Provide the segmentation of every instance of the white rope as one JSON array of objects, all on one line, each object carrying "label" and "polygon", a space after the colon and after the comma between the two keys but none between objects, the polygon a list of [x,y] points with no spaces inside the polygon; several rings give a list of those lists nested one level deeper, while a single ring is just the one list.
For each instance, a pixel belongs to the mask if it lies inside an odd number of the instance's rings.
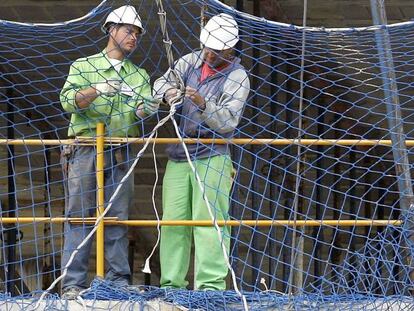
[{"label": "white rope", "polygon": [[[177,96],[172,100],[169,114],[161,120],[159,122],[154,128],[145,144],[138,153],[133,163],[118,185],[115,191],[112,195],[105,210],[97,218],[95,222],[94,227],[85,238],[72,253],[67,263],[63,269],[63,273],[51,284],[47,290],[43,292],[35,306],[37,309],[44,298],[67,274],[68,267],[72,264],[74,258],[79,251],[91,238],[97,230],[98,226],[112,206],[113,201],[119,192],[123,184],[133,171],[136,165],[148,146],[151,140],[156,134],[158,129],[166,123],[168,119],[171,119],[175,128],[176,133],[182,144],[189,164],[196,178],[199,187],[203,194],[203,198],[206,204],[215,228],[217,232],[227,266],[231,273],[234,288],[236,292],[241,298],[243,302],[244,310],[248,310],[246,298],[240,291],[238,288],[235,272],[231,266],[226,247],[223,242],[223,238],[221,231],[205,193],[205,190],[200,178],[191,160],[186,146],[180,133],[174,117],[176,110],[176,106],[179,104],[184,93],[179,92]],[[155,250],[159,242],[160,232],[159,230],[160,222],[157,210],[155,204],[155,194],[156,184],[158,180],[158,172],[156,172],[156,180],[152,194],[152,200],[155,213],[157,217],[157,222],[158,236],[156,244],[147,260],[143,272],[150,271],[149,261]],[[178,75],[172,70],[177,80],[178,86],[182,89],[184,84],[180,76]],[[155,152],[153,148],[154,163],[157,171],[155,155]],[[63,25],[69,23],[67,22],[57,25]],[[168,45],[172,44],[169,42],[164,42]],[[166,17],[161,15],[161,19]],[[162,4],[161,0],[156,2],[158,2]],[[101,6],[106,0],[99,5]],[[79,19],[71,21],[71,22],[79,20]],[[168,62],[172,62],[170,58]],[[155,143],[152,147],[155,148]]]},{"label": "white rope", "polygon": [[[336,28],[314,27],[307,27],[306,30],[312,32],[323,31],[328,32],[371,31],[375,31],[384,27],[388,28],[392,28],[411,25],[414,25],[414,19],[409,21],[389,24],[383,26],[375,25],[363,27],[340,27]],[[8,20],[0,19],[0,24],[6,23],[30,27],[36,26],[51,27],[67,25],[73,23],[83,20],[95,14],[98,9],[105,4],[109,0],[102,0],[102,2],[90,12],[83,16],[78,18],[62,22],[52,23],[31,23],[19,22]],[[293,25],[265,19],[265,18],[252,15],[251,14],[235,10],[234,7],[232,7],[223,3],[219,0],[210,0],[216,5],[222,7],[218,9],[223,9],[231,11],[237,12],[237,14],[244,17],[244,18],[269,24],[292,29],[299,30],[303,28],[302,26]],[[180,5],[186,5],[194,1],[189,1]]]},{"label": "white rope", "polygon": [[296,235],[297,229],[296,223],[298,215],[299,194],[299,190],[301,182],[300,170],[301,168],[301,142],[302,134],[303,118],[302,114],[303,110],[304,79],[305,51],[306,53],[306,33],[307,11],[307,0],[304,0],[303,17],[302,41],[301,52],[300,90],[299,99],[299,105],[298,109],[299,113],[298,130],[298,139],[296,171],[296,178],[293,204],[294,222],[292,237],[291,256],[290,260],[291,268],[289,274],[289,282],[288,280],[289,287],[288,294],[292,296],[293,282],[294,274],[298,272],[295,264],[298,259],[298,253],[302,255],[302,250],[296,250]]},{"label": "white rope", "polygon": [[248,307],[246,298],[240,291],[237,284],[236,277],[235,273],[230,263],[225,244],[223,242],[223,237],[219,226],[217,220],[212,211],[210,204],[206,195],[204,186],[193,164],[189,154],[188,149],[179,131],[178,125],[173,117],[171,117],[175,130],[177,136],[181,142],[184,149],[188,164],[189,164],[196,178],[199,187],[203,194],[203,199],[205,202],[217,233],[219,238],[220,243],[222,248],[224,258],[225,258],[227,266],[231,273],[233,284],[233,286],[237,294],[241,297],[243,304],[244,310],[248,311]]},{"label": "white rope", "polygon": [[81,21],[95,14],[98,9],[104,5],[107,1],[108,0],[102,0],[102,2],[91,11],[85,15],[81,17],[67,21],[63,22],[53,23],[29,23],[19,22],[7,20],[0,19],[0,24],[2,23],[6,23],[24,26],[29,26],[31,27],[36,26],[53,27],[58,26],[62,26]]},{"label": "white rope", "polygon": [[159,122],[154,128],[149,136],[149,138],[141,149],[138,153],[133,163],[130,168],[121,180],[116,189],[109,200],[108,205],[103,212],[103,213],[98,216],[95,222],[94,227],[91,231],[72,253],[67,263],[63,269],[63,273],[50,285],[48,289],[42,293],[35,307],[35,308],[39,307],[40,302],[44,299],[45,295],[51,291],[57,284],[59,282],[66,276],[68,267],[70,266],[74,258],[79,251],[91,238],[97,230],[98,226],[102,220],[108,212],[112,206],[113,201],[119,192],[122,186],[126,179],[130,176],[139,160],[157,131],[160,127],[166,123],[175,112],[175,106],[172,106],[170,110],[170,114],[163,118]]},{"label": "white rope", "polygon": [[344,32],[367,31],[374,31],[383,28],[383,27],[387,28],[402,27],[400,26],[414,25],[414,20],[385,25],[377,25],[362,27],[342,27],[336,28],[314,27],[307,27],[294,25],[275,21],[265,19],[264,17],[260,17],[247,13],[236,10],[233,6],[227,5],[219,0],[209,0],[217,7],[214,7],[218,10],[225,10],[233,12],[242,17],[251,20],[277,26],[291,29],[296,30],[300,30],[305,28],[307,32],[317,32],[321,31],[326,32]]},{"label": "white rope", "polygon": [[[152,200],[153,208],[157,221],[157,240],[149,256],[146,258],[144,267],[142,270],[142,272],[151,274],[150,264],[150,260],[159,244],[161,231],[160,233],[160,221],[158,212],[156,207],[155,196],[156,192],[156,188],[158,181],[159,176],[158,172],[158,168],[156,159],[155,146],[155,141],[153,144],[152,152],[154,164],[155,173],[156,177],[154,183],[152,191]],[[157,133],[156,131],[155,138],[156,139],[157,137]]]},{"label": "white rope", "polygon": [[[203,199],[207,205],[208,211],[218,234],[224,257],[227,265],[231,273],[234,288],[236,292],[241,298],[243,302],[244,309],[248,310],[247,302],[245,297],[238,289],[235,272],[231,266],[226,247],[223,242],[223,238],[219,227],[208,200],[206,196],[204,187],[198,174],[192,162],[187,148],[179,131],[178,126],[173,116],[175,113],[175,106],[179,104],[180,100],[172,102],[171,111],[170,109],[170,117],[174,126],[177,136],[180,140],[186,155],[187,160],[196,178],[199,187],[203,194]],[[173,61],[174,61],[172,53],[172,42],[169,38],[166,23],[166,13],[164,9],[162,0],[156,0],[159,12],[160,24],[168,60],[170,69],[176,81],[177,86],[180,90],[179,94],[185,95],[185,86],[180,75],[178,75],[174,69]],[[174,113],[171,113],[173,109]]]},{"label": "white rope", "polygon": [[[138,153],[133,163],[128,171],[121,180],[116,189],[109,200],[108,205],[103,212],[103,213],[98,216],[95,222],[94,227],[91,231],[72,253],[67,263],[63,269],[63,273],[52,283],[47,290],[43,292],[34,308],[39,307],[40,303],[49,292],[66,276],[68,268],[72,263],[74,258],[81,248],[90,240],[93,235],[97,230],[99,224],[112,206],[113,201],[116,196],[119,192],[123,184],[133,171],[140,158],[145,151],[154,135],[156,135],[158,129],[166,123],[170,118],[174,119],[173,116],[175,113],[177,104],[181,101],[181,97],[185,95],[179,91],[176,97],[171,100],[172,105],[171,106],[169,114],[158,122],[158,123],[151,132],[149,138],[141,149]],[[172,69],[174,75],[177,80],[177,82],[181,88],[185,85],[184,84],[180,76]],[[155,190],[153,187],[153,204],[155,204],[154,192]],[[158,222],[157,229],[159,226],[159,220],[158,213],[156,213]],[[159,236],[157,242],[158,245]],[[102,1],[101,5],[104,3]],[[148,263],[149,266],[149,260]]]}]

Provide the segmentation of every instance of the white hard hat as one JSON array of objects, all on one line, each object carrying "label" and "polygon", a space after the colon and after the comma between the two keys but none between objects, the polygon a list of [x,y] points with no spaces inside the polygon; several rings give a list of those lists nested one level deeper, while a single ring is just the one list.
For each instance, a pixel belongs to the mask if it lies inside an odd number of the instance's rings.
[{"label": "white hard hat", "polygon": [[223,50],[231,48],[235,46],[239,39],[239,32],[237,23],[233,17],[227,14],[222,13],[212,17],[201,31],[200,38],[200,42],[206,47],[216,50]]},{"label": "white hard hat", "polygon": [[128,24],[136,26],[141,30],[141,36],[146,32],[142,25],[141,19],[136,10],[133,6],[129,5],[125,5],[114,10],[108,15],[104,24],[103,27],[104,32],[107,33],[108,31],[108,27],[112,24]]}]

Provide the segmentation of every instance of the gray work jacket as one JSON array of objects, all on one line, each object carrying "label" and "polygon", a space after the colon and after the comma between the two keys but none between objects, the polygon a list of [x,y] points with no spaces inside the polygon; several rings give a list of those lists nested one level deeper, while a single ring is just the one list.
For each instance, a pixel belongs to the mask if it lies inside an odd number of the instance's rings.
[{"label": "gray work jacket", "polygon": [[[211,76],[200,82],[202,63],[203,65],[202,51],[197,51],[184,56],[177,61],[175,65],[175,71],[180,75],[186,86],[189,86],[197,90],[201,96],[205,98],[206,104],[204,111],[199,109],[188,97],[183,99],[181,111],[177,111],[180,131],[183,137],[200,138],[229,138],[233,136],[234,131],[240,120],[250,89],[250,83],[246,72],[244,68],[240,63],[240,58],[234,58],[233,62],[221,71]],[[199,143],[187,145],[192,160],[207,158],[216,155],[229,154],[228,145],[223,145],[211,144],[209,145]],[[169,69],[164,75],[155,81],[153,88],[153,96],[158,99],[162,99],[166,91],[171,88],[175,87],[175,80]],[[184,150],[181,144],[168,145],[167,151],[169,159],[177,161],[186,161]]]}]

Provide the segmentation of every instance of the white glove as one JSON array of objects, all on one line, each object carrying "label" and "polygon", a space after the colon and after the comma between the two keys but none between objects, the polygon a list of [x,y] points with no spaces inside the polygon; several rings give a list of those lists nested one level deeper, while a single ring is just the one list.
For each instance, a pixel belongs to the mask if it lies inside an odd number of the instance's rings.
[{"label": "white glove", "polygon": [[122,81],[115,79],[109,79],[104,82],[101,82],[93,84],[92,87],[95,88],[97,95],[105,95],[111,97],[115,96],[121,89],[121,87]]},{"label": "white glove", "polygon": [[182,95],[180,90],[175,88],[171,88],[166,91],[164,95],[164,100],[167,104],[171,105],[173,100],[175,100]]},{"label": "white glove", "polygon": [[143,109],[145,114],[150,115],[148,116],[155,114],[158,110],[160,106],[160,102],[157,100],[145,100],[143,104]]}]

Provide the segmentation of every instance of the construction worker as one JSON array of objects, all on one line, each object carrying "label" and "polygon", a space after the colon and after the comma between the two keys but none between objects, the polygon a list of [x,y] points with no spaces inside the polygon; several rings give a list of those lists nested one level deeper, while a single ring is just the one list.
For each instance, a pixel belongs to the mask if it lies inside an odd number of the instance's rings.
[{"label": "construction worker", "polygon": [[[196,138],[231,138],[240,120],[249,93],[250,85],[246,71],[240,63],[240,59],[234,56],[233,48],[239,40],[238,26],[234,18],[227,14],[220,14],[211,18],[201,31],[200,40],[203,48],[182,57],[175,63],[174,70],[186,84],[182,104],[177,119],[182,137]],[[211,220],[209,210],[203,198],[203,190],[216,220],[228,219],[229,199],[232,181],[231,177],[233,168],[228,145],[196,143],[187,146],[190,158],[201,180],[204,190],[200,189],[186,156],[185,151],[181,144],[171,145],[166,149],[169,157],[163,182],[163,220]],[[228,270],[220,239],[214,227],[163,226],[161,233],[160,255],[161,271],[160,287],[185,288],[188,284],[186,277],[189,267],[192,237],[194,237],[195,259],[195,289],[204,290],[224,290],[226,286],[225,280]],[[153,96],[168,103],[173,103],[181,94],[171,69],[162,76],[153,85]],[[229,248],[230,234],[228,227],[221,227],[222,240],[228,253]]]},{"label": "construction worker", "polygon": [[[68,137],[87,136],[96,136],[96,124],[102,121],[106,126],[106,136],[119,137],[137,137],[140,133],[138,124],[142,119],[158,111],[158,104],[150,100],[151,96],[151,89],[147,72],[133,64],[128,58],[136,48],[138,40],[145,32],[140,17],[133,6],[126,5],[111,11],[102,27],[108,38],[107,47],[98,54],[78,59],[71,65],[68,77],[60,94],[61,103],[65,111],[69,112],[71,116],[68,132]],[[94,146],[77,146],[65,146],[63,153],[64,164],[67,169],[68,184],[67,189],[66,216],[82,218],[96,216],[96,150]],[[128,251],[127,226],[106,226],[105,231],[105,239],[106,279],[128,286],[131,274],[128,259]],[[128,144],[120,147],[105,147],[105,202],[107,203],[134,159]],[[62,298],[75,299],[81,290],[87,287],[88,260],[90,256],[91,240],[76,254],[62,282]],[[64,248],[61,265],[63,269],[68,263],[70,256],[91,230],[91,226],[67,223],[65,227]],[[123,184],[107,215],[123,220],[128,219],[128,209],[133,203],[134,173]]]}]

